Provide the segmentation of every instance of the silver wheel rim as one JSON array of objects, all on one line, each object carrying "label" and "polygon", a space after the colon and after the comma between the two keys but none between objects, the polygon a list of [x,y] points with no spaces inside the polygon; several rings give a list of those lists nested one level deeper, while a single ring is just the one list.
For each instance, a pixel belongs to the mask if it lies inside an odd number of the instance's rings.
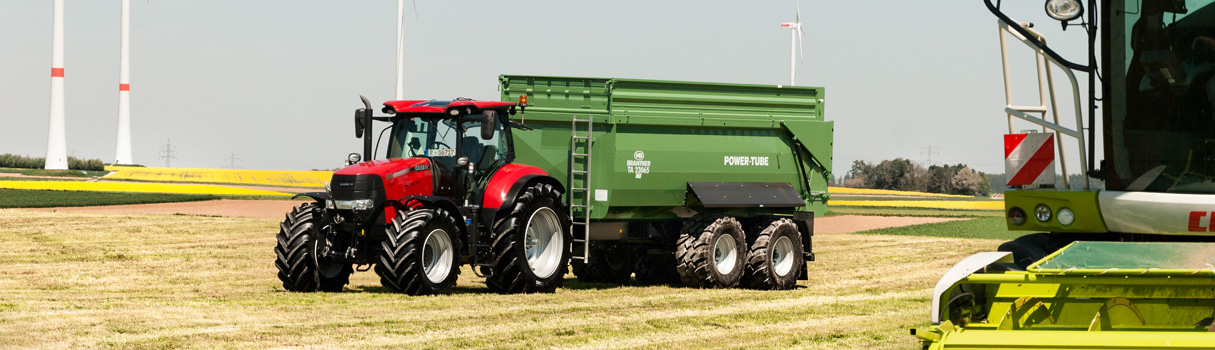
[{"label": "silver wheel rim", "polygon": [[524,238],[524,247],[527,262],[534,275],[539,278],[546,278],[551,276],[558,268],[562,254],[563,240],[560,222],[555,212],[551,208],[543,207],[534,212],[528,220]]},{"label": "silver wheel rim", "polygon": [[737,244],[733,236],[729,235],[723,235],[718,238],[714,248],[715,252],[715,257],[714,261],[716,270],[721,274],[730,274],[734,269],[738,259],[737,248]]},{"label": "silver wheel rim", "polygon": [[771,251],[771,261],[773,270],[777,276],[785,276],[792,270],[794,259],[792,258],[793,246],[790,239],[785,236],[781,236],[773,245]]},{"label": "silver wheel rim", "polygon": [[435,229],[428,234],[422,249],[422,256],[423,270],[428,280],[432,283],[441,283],[449,276],[454,259],[451,240],[446,231],[439,229]]}]

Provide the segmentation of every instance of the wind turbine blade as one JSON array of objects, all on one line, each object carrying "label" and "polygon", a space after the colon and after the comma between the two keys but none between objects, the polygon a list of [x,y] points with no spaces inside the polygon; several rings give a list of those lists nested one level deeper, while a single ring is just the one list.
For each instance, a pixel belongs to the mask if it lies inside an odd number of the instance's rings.
[{"label": "wind turbine blade", "polygon": [[804,38],[803,40],[804,33],[799,25],[797,29],[798,33],[799,58],[799,64],[804,64]]},{"label": "wind turbine blade", "polygon": [[796,21],[798,24],[802,23],[800,21],[800,1],[797,1],[797,13],[795,19],[796,17]]},{"label": "wind turbine blade", "polygon": [[412,2],[413,6],[413,9],[415,13],[415,20],[419,19],[418,18],[418,13],[416,7],[416,0],[413,0]]}]

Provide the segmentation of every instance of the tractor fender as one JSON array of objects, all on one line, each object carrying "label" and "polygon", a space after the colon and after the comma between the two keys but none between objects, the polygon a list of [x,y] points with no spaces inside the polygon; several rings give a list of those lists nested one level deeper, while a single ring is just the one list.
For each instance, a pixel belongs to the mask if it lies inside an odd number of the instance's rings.
[{"label": "tractor fender", "polygon": [[324,208],[327,198],[328,194],[325,192],[308,192],[304,193],[299,193],[290,198],[293,200],[302,197],[310,198],[317,202],[320,207]]},{"label": "tractor fender", "polygon": [[552,186],[561,193],[565,192],[564,186],[556,179],[546,175],[530,174],[519,178],[510,188],[507,192],[505,199],[498,208],[487,209],[484,217],[485,221],[489,227],[494,227],[499,220],[502,219],[501,215],[506,215],[511,213],[510,209],[514,206],[517,198],[524,190],[536,184],[544,183]]},{"label": "tractor fender", "polygon": [[[495,173],[486,186],[482,200],[482,208],[494,210],[509,206],[522,188],[538,178],[545,178],[552,179],[546,172],[536,167],[511,163],[503,166]],[[553,179],[557,187],[561,187],[563,193],[564,190],[560,183]]]},{"label": "tractor fender", "polygon": [[420,205],[440,208],[448,212],[456,221],[456,229],[459,230],[462,238],[466,236],[465,218],[456,203],[446,197],[434,196],[414,195],[416,196],[407,196],[397,200],[388,200],[384,207],[393,209],[391,217],[386,215],[386,222],[391,222],[392,219],[396,217],[396,211],[401,210],[407,210]]}]

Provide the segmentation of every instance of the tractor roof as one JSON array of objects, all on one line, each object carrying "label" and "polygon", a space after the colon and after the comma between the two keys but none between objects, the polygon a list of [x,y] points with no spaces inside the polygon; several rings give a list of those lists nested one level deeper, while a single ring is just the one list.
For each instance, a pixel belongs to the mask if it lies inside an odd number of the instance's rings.
[{"label": "tractor roof", "polygon": [[464,99],[458,99],[454,101],[434,100],[409,100],[389,101],[385,102],[383,112],[391,114],[406,114],[418,116],[427,116],[434,117],[455,115],[451,113],[467,115],[478,113],[482,110],[488,109],[506,111],[517,105],[513,102],[479,101]]}]

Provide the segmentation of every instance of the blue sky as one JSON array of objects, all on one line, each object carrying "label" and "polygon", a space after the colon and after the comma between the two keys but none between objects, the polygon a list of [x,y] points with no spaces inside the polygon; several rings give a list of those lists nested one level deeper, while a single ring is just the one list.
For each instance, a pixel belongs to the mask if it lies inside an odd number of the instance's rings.
[{"label": "blue sky", "polygon": [[[142,1],[132,1],[132,130],[135,162],[150,165],[164,165],[156,156],[169,138],[177,150],[174,167],[224,167],[230,154],[238,154],[238,167],[261,169],[338,168],[347,153],[360,151],[350,120],[361,93],[378,102],[394,96],[395,0],[297,1],[276,0]],[[794,19],[795,1],[628,1],[606,2],[558,1],[416,1],[416,11],[406,2],[406,98],[497,98],[496,77],[502,73],[611,77],[769,84],[788,84],[789,32],[778,25]],[[1006,128],[996,22],[980,1],[816,1],[800,2],[806,40],[804,64],[799,67],[797,84],[827,87],[827,119],[836,121],[835,166],[841,175],[854,160],[876,161],[901,157],[924,162],[931,144],[933,163],[965,163],[985,172],[1003,173],[1002,136]],[[113,159],[116,129],[120,1],[66,1],[66,82],[68,150],[77,157]],[[5,1],[0,10],[0,152],[43,156],[46,150],[52,5],[50,1]],[[1005,1],[1009,12],[1019,19],[1036,22],[1058,50],[1082,62],[1083,32],[1077,28],[1063,32],[1042,13],[1042,1]],[[1019,50],[1022,64],[1016,67],[1025,88],[1032,87],[1032,55]]]}]

